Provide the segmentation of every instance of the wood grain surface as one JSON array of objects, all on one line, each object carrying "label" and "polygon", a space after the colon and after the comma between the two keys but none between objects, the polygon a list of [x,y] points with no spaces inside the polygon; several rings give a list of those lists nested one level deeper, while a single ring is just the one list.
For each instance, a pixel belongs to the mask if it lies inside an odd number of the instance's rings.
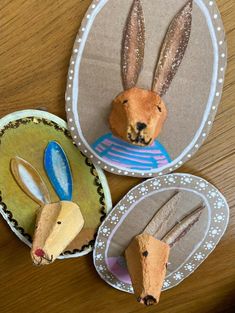
[{"label": "wood grain surface", "polygon": [[[229,49],[229,61],[223,97],[213,129],[204,145],[193,159],[183,166],[179,171],[198,175],[206,179],[222,191],[229,203],[231,211],[231,218],[227,232],[216,249],[195,273],[177,287],[163,293],[158,307],[145,308],[138,304],[132,296],[111,288],[99,278],[93,266],[91,255],[77,259],[56,262],[49,266],[39,268],[33,267],[30,259],[28,247],[21,243],[1,218],[0,225],[0,313],[7,313],[55,313],[91,312],[101,313],[110,312],[127,313],[136,312],[205,313],[234,312],[235,308],[235,162],[235,106],[234,102],[235,84],[235,11],[234,0],[217,0],[225,26]],[[0,0],[0,117],[17,110],[35,108],[43,108],[65,119],[64,98],[67,72],[72,46],[82,18],[91,1],[87,0]],[[107,173],[114,204],[133,186],[138,183],[140,179],[118,177]]]}]

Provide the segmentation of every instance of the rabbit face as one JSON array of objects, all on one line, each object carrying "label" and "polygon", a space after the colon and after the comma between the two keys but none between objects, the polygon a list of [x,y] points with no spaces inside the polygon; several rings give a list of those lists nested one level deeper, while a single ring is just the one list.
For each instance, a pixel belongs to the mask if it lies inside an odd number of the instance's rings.
[{"label": "rabbit face", "polygon": [[134,87],[121,93],[113,100],[111,113],[109,119],[110,126],[112,131],[115,135],[132,144],[140,146],[147,146],[153,143],[153,142],[158,136],[163,126],[167,116],[167,110],[165,105],[160,96],[154,92]]},{"label": "rabbit face", "polygon": [[84,224],[84,220],[81,213],[80,209],[77,204],[69,201],[60,201],[60,202],[48,204],[41,208],[38,215],[37,220],[37,226],[35,230],[33,243],[32,245],[31,254],[34,264],[39,265],[43,265],[52,263],[65,249],[72,241],[78,234],[81,230]]},{"label": "rabbit face", "polygon": [[39,205],[37,216],[37,220],[34,235],[31,251],[32,259],[35,265],[49,264],[55,260],[78,234],[84,226],[84,219],[77,204],[72,202],[72,174],[69,162],[64,150],[57,142],[51,140],[44,152],[44,167],[51,183],[60,200],[60,202],[52,203],[50,195],[46,185],[41,176],[33,166],[25,160],[19,157],[12,158],[11,163],[11,170],[16,182],[27,195]]},{"label": "rabbit face", "polygon": [[162,46],[156,67],[154,71],[151,91],[140,89],[136,87],[143,65],[145,50],[145,23],[143,10],[141,0],[133,0],[132,6],[128,15],[123,34],[121,54],[121,72],[124,91],[113,100],[112,107],[112,111],[109,118],[109,123],[113,134],[132,144],[140,146],[146,146],[152,144],[159,134],[167,116],[167,110],[165,105],[161,98],[166,94],[177,71],[182,61],[187,48],[191,32],[193,0],[188,0],[183,8],[176,14],[167,30]]}]

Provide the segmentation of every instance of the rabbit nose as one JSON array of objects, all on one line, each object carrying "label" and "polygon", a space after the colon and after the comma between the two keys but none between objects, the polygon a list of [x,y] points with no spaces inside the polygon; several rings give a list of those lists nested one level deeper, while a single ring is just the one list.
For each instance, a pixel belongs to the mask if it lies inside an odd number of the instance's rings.
[{"label": "rabbit nose", "polygon": [[40,257],[44,257],[45,253],[42,249],[36,249],[35,254],[36,256]]},{"label": "rabbit nose", "polygon": [[138,131],[141,131],[143,130],[148,126],[144,123],[140,122],[139,121],[136,125]]}]

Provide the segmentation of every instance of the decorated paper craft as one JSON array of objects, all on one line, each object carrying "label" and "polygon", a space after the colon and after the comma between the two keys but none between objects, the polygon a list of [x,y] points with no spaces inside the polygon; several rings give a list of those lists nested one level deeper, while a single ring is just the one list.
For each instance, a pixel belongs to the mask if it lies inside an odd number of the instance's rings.
[{"label": "decorated paper craft", "polygon": [[66,155],[61,146],[56,142],[51,141],[48,145],[45,151],[44,156],[44,167],[51,183],[53,186],[59,198],[64,201],[72,201],[72,191],[73,187],[72,182],[72,175],[70,166]]},{"label": "decorated paper craft", "polygon": [[159,210],[145,229],[143,233],[133,238],[131,242],[125,251],[125,256],[129,273],[131,277],[132,283],[137,300],[139,302],[148,306],[158,303],[160,298],[161,291],[165,277],[167,268],[170,249],[183,238],[184,238],[199,219],[203,209],[202,205],[179,222],[162,238],[162,228],[165,228],[168,222],[170,216],[174,214],[176,207],[174,202],[177,195],[176,195]]},{"label": "decorated paper craft", "polygon": [[84,220],[79,207],[76,203],[72,202],[72,176],[70,166],[67,158],[62,148],[58,143],[51,141],[46,148],[44,156],[44,165],[48,176],[61,202],[51,203],[49,192],[44,182],[39,174],[33,166],[23,159],[16,157],[11,160],[11,171],[17,183],[27,195],[40,205],[38,209],[37,217],[34,235],[31,252],[32,259],[35,265],[51,264],[65,249],[80,232],[84,225]]},{"label": "decorated paper craft", "polygon": [[114,136],[111,133],[106,135],[99,139],[92,145],[94,149],[103,159],[108,160],[112,160],[112,163],[124,168],[137,169],[146,171],[150,171],[154,168],[161,167],[167,165],[171,161],[170,157],[164,147],[156,140],[151,146],[142,148],[128,144],[130,143],[125,142]]},{"label": "decorated paper craft", "polygon": [[101,278],[113,287],[119,290],[135,294],[139,301],[148,305],[159,302],[160,292],[176,286],[196,270],[215,248],[226,230],[229,218],[229,210],[228,205],[224,197],[216,188],[206,181],[198,177],[187,174],[172,174],[148,180],[140,184],[127,193],[115,207],[100,227],[96,241],[93,258],[96,269]]},{"label": "decorated paper craft", "polygon": [[[226,43],[221,19],[215,2],[210,6],[210,1],[200,0],[128,0],[124,1],[108,0],[94,0],[86,13],[80,30],[75,42],[69,70],[66,94],[66,105],[67,117],[72,136],[80,150],[97,164],[106,170],[119,175],[145,177],[168,173],[180,167],[195,154],[206,138],[212,125],[221,96],[226,65]],[[119,94],[122,89],[125,91]]]},{"label": "decorated paper craft", "polygon": [[[183,8],[174,18],[170,25],[162,45],[162,48],[152,83],[152,90],[141,89],[136,86],[141,69],[143,65],[144,58],[145,38],[145,30],[144,17],[141,0],[134,0],[126,24],[123,41],[121,66],[123,85],[125,91],[119,94],[112,103],[112,111],[109,117],[109,122],[113,135],[108,134],[100,138],[93,146],[94,150],[106,160],[127,168],[138,170],[151,170],[165,165],[170,163],[171,159],[166,150],[156,139],[160,133],[167,117],[167,109],[165,104],[161,97],[165,95],[182,61],[190,38],[192,19],[192,0],[189,0]],[[117,136],[128,143],[124,143],[116,138]],[[145,149],[139,149],[139,145],[145,147]]]},{"label": "decorated paper craft", "polygon": [[[40,263],[40,258],[42,258],[41,264],[46,263],[45,257],[50,261],[52,253],[54,258],[62,248],[61,244],[65,245],[64,240],[69,240],[69,236],[65,239],[63,233],[68,233],[72,237],[81,225],[81,220],[78,216],[79,211],[76,206],[79,206],[84,220],[84,226],[78,235],[66,246],[58,257],[62,259],[81,256],[89,253],[92,249],[98,227],[111,207],[111,199],[106,179],[101,169],[95,166],[79,152],[72,139],[63,120],[49,113],[36,110],[28,110],[14,113],[0,119],[0,201],[0,212],[12,231],[25,243],[31,247],[33,235],[35,231],[36,221],[40,208],[46,204],[48,210],[44,210],[40,218],[41,222],[50,213],[51,226],[42,222],[38,228],[37,239],[42,238],[43,233],[48,238],[47,232],[58,229],[57,240],[62,235],[62,241],[58,240],[60,248],[51,241],[49,245],[49,255],[42,257],[42,250],[38,251],[39,257],[35,259],[36,263]],[[10,163],[13,158],[13,170],[18,178],[18,184],[11,173]],[[77,224],[69,223],[69,230],[65,229],[68,221],[75,213],[74,220]],[[38,244],[43,251],[44,239]],[[56,225],[55,221],[62,222]],[[27,189],[27,194],[22,190]],[[68,204],[70,209],[66,210]],[[35,244],[38,240],[33,240]]]}]

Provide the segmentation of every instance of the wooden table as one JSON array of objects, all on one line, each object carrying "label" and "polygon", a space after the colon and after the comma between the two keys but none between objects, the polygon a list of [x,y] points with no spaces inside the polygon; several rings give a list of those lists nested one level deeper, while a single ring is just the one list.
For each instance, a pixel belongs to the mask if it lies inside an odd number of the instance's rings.
[{"label": "wooden table", "polygon": [[[222,191],[230,204],[231,218],[227,232],[216,249],[197,271],[177,287],[162,294],[161,302],[158,306],[147,309],[136,303],[133,297],[111,288],[99,278],[93,266],[91,255],[82,258],[56,262],[48,267],[36,268],[32,266],[28,248],[16,238],[4,221],[0,218],[0,287],[0,313],[39,313],[116,312],[120,313],[141,312],[189,313],[198,312],[202,313],[235,312],[235,266],[235,134],[235,106],[234,102],[235,82],[235,11],[234,0],[219,0],[218,3],[225,25],[229,47],[229,63],[222,102],[212,130],[206,142],[194,158],[182,167],[180,171],[198,175],[208,180]],[[43,0],[0,0],[0,117],[17,110],[35,108],[43,108],[65,119],[64,96],[68,64],[74,40],[82,18],[91,1],[87,0]],[[112,194],[114,204],[133,186],[138,183],[139,179],[119,177],[107,174]]]}]

